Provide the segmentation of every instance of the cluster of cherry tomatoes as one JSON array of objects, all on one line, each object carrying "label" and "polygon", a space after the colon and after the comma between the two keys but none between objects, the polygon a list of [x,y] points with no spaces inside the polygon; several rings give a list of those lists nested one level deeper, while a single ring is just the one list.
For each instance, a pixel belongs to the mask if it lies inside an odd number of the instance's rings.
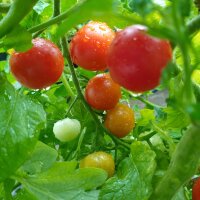
[{"label": "cluster of cherry tomatoes", "polygon": [[[155,88],[159,83],[162,71],[167,64],[172,58],[172,50],[170,44],[167,40],[158,39],[148,35],[146,27],[139,25],[130,26],[115,33],[106,23],[91,21],[79,30],[72,39],[69,50],[72,61],[77,65],[87,70],[96,71],[104,71],[108,69],[109,73],[102,72],[91,79],[88,83],[85,90],[85,99],[92,108],[106,111],[105,126],[111,133],[120,138],[126,136],[134,127],[134,114],[131,108],[126,105],[119,102],[121,95],[121,86],[134,92],[143,92]],[[64,59],[61,52],[57,46],[50,41],[40,38],[32,40],[33,47],[29,50],[21,53],[15,51],[10,58],[10,62],[11,72],[20,83],[26,87],[34,89],[41,89],[52,85],[59,79],[64,69]],[[109,176],[114,175],[114,162],[112,156],[104,152],[96,152],[84,158],[80,163],[80,167],[100,167],[107,171]],[[81,127],[79,122],[67,118],[56,123],[53,130],[56,137],[61,141],[65,142],[75,138],[80,132]],[[77,125],[77,129],[73,130],[72,123]],[[64,135],[63,131],[67,132]],[[70,135],[69,138],[66,134]]]}]

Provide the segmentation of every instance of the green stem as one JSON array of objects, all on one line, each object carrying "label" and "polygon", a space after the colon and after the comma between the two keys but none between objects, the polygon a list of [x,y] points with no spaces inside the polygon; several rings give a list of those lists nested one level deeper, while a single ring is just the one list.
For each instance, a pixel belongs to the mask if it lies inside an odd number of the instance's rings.
[{"label": "green stem", "polygon": [[153,108],[159,108],[159,109],[163,108],[163,107],[155,104],[145,99],[140,96],[136,96],[138,97],[133,97],[147,105],[148,107]]},{"label": "green stem", "polygon": [[131,92],[127,90],[123,89],[121,89],[130,95],[132,97],[142,102],[147,106],[153,109],[155,108],[159,108],[159,109],[163,108],[163,107],[153,103],[145,99],[140,96],[136,96]]},{"label": "green stem", "polygon": [[146,141],[150,139],[152,137],[158,132],[154,131],[147,134],[148,135],[141,136],[137,139],[140,141]]},{"label": "green stem", "polygon": [[33,38],[37,38],[41,33],[44,33],[42,32],[46,29],[43,29],[37,32],[32,35]]},{"label": "green stem", "polygon": [[11,6],[8,12],[4,18],[0,21],[0,38],[1,38],[14,29],[25,16],[31,11],[33,7],[36,3],[39,0],[25,0],[27,1],[21,0],[15,0],[11,5]]},{"label": "green stem", "polygon": [[72,159],[78,160],[77,159],[77,157],[80,151],[82,142],[83,142],[84,136],[85,136],[86,128],[84,128],[81,133],[78,141],[77,147],[75,151],[73,157],[72,155]]},{"label": "green stem", "polygon": [[194,96],[192,84],[191,77],[191,73],[192,71],[190,67],[190,60],[188,50],[187,44],[184,39],[183,41],[184,41],[180,48],[181,49],[184,65],[184,88],[183,95],[185,94],[185,96],[183,96],[182,100],[186,102],[182,102],[186,104],[186,106],[192,104],[190,103],[194,103]]},{"label": "green stem", "polygon": [[60,15],[60,0],[54,0],[54,6],[53,13],[53,17],[58,17],[56,16]]},{"label": "green stem", "polygon": [[155,131],[159,134],[160,138],[161,138],[166,142],[168,143],[169,147],[169,152],[170,156],[172,155],[175,149],[175,145],[172,138],[168,135],[168,133],[164,131],[157,126],[156,124],[152,123],[152,126]]},{"label": "green stem", "polygon": [[67,117],[69,113],[73,107],[76,102],[77,102],[78,98],[78,96],[76,96],[74,100],[70,105],[67,111],[65,116]]},{"label": "green stem", "polygon": [[177,192],[183,184],[187,182],[195,173],[199,165],[200,145],[200,127],[198,126],[192,125],[187,131],[182,138],[177,146],[177,147],[174,153],[169,167],[165,175],[161,181],[156,188],[150,199],[151,200],[170,200]]},{"label": "green stem", "polygon": [[10,8],[10,4],[4,3],[0,3],[0,13],[7,13],[8,12]]},{"label": "green stem", "polygon": [[29,29],[28,31],[32,33],[34,33],[41,30],[45,29],[50,26],[54,24],[60,23],[60,22],[64,20],[73,13],[77,13],[78,15],[79,9],[87,0],[82,0],[84,1],[81,1],[71,8],[70,9],[55,17],[46,22],[40,24]]},{"label": "green stem", "polygon": [[[70,97],[71,96],[73,100],[75,97],[75,95],[72,90],[66,78],[64,73],[62,73],[61,79],[66,90]],[[60,0],[54,0],[54,8],[53,17],[55,17],[60,14]]]},{"label": "green stem", "polygon": [[[54,5],[53,3],[54,7],[53,10],[53,14],[52,18],[56,17],[56,16],[60,15],[60,0],[54,0]],[[32,36],[34,38],[38,37],[40,34],[44,32],[46,28],[45,28],[43,29],[42,29],[34,33]]]},{"label": "green stem", "polygon": [[65,88],[69,96],[73,97],[71,98],[74,99],[75,97],[75,95],[72,90],[64,74],[64,72],[61,77],[61,81],[62,81]]},{"label": "green stem", "polygon": [[85,100],[84,95],[83,97],[82,91],[80,87],[78,79],[77,79],[73,64],[70,57],[68,47],[66,40],[66,38],[62,38],[61,41],[62,46],[64,55],[66,58],[68,62],[70,70],[72,75],[73,81],[79,97],[88,111],[89,111],[94,120],[96,124],[99,128],[110,136],[116,144],[121,145],[127,148],[128,149],[130,149],[130,145],[124,142],[118,138],[117,138],[108,131],[102,124],[99,120],[95,113],[94,112],[91,108],[87,103]]}]

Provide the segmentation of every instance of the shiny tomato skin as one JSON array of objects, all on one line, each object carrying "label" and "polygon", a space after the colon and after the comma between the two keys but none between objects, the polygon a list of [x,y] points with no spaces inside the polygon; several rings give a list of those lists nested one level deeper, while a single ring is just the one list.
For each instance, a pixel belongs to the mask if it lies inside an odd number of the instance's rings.
[{"label": "shiny tomato skin", "polygon": [[118,103],[114,108],[108,111],[107,112],[105,120],[105,126],[111,133],[117,137],[121,138],[124,137],[129,134],[134,127],[135,125],[135,119],[133,110],[127,105],[120,103]]},{"label": "shiny tomato skin", "polygon": [[87,101],[90,106],[98,110],[108,110],[114,108],[115,106],[118,102],[121,96],[121,92],[120,87],[117,83],[114,82],[108,74],[98,74],[89,81],[86,87],[85,94],[86,101]]},{"label": "shiny tomato skin", "polygon": [[33,45],[32,48],[25,52],[15,52],[11,55],[10,60],[10,65],[11,71],[15,78],[24,86],[28,88],[35,89],[41,89],[50,86],[56,82],[60,77],[64,69],[64,59],[61,52],[57,46],[50,41],[45,39],[37,38],[32,40]]},{"label": "shiny tomato skin", "polygon": [[108,52],[108,57],[107,61],[111,76],[116,82],[125,88],[134,92],[144,92],[152,89],[159,85],[161,74],[163,69],[172,58],[172,50],[170,44],[167,40],[159,39],[151,36],[146,33],[146,27],[139,25],[133,25],[122,30],[117,33],[115,38],[112,43]]},{"label": "shiny tomato skin", "polygon": [[80,168],[84,168],[91,167],[104,169],[108,174],[108,177],[112,177],[114,173],[115,169],[115,164],[112,155],[109,154],[105,152],[101,151],[97,152],[95,152],[91,154],[90,154],[84,158],[84,159],[80,161]]},{"label": "shiny tomato skin", "polygon": [[106,23],[91,21],[80,29],[72,39],[72,40],[70,44],[70,52],[71,58],[73,62],[74,63],[85,69],[93,71],[99,70],[101,71],[106,69],[107,68],[106,59],[106,54],[107,56],[108,49],[113,39],[114,39],[115,33],[113,30],[108,27]]},{"label": "shiny tomato skin", "polygon": [[198,178],[195,182],[192,189],[192,200],[200,200],[200,178]]}]

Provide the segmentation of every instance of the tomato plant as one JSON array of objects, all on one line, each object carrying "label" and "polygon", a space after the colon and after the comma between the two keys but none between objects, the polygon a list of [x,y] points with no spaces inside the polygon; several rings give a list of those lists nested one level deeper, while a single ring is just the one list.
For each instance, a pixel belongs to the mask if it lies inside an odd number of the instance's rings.
[{"label": "tomato plant", "polygon": [[120,138],[125,136],[130,133],[130,131],[134,128],[135,124],[134,114],[133,110],[126,105],[124,104],[119,103],[112,109],[108,111],[107,112],[105,119],[105,125],[108,130],[113,134]]},{"label": "tomato plant", "polygon": [[80,166],[81,168],[90,167],[102,168],[103,169],[107,172],[109,177],[112,177],[114,173],[115,169],[115,165],[114,161],[112,157],[113,156],[109,154],[101,151],[97,152],[95,152],[91,154],[90,154],[84,158],[84,159],[80,161]]},{"label": "tomato plant", "polygon": [[53,131],[56,138],[62,142],[66,142],[70,141],[74,139],[80,134],[81,126],[79,121],[75,119],[74,119],[67,118],[60,120],[55,123],[53,127]]},{"label": "tomato plant", "polygon": [[111,76],[114,80],[122,86],[132,91],[137,92],[143,92],[154,88],[159,85],[161,74],[163,69],[172,58],[172,50],[169,41],[164,40],[156,38],[151,36],[146,33],[146,27],[138,25],[135,25],[128,27],[123,30],[118,32],[110,47],[108,55],[108,64]]},{"label": "tomato plant", "polygon": [[38,39],[33,39],[33,47],[29,50],[25,52],[15,52],[11,55],[10,60],[10,65],[12,73],[19,82],[26,87],[36,89],[40,89],[45,88],[55,83],[60,77],[63,71],[64,67],[64,59],[60,51],[57,46],[50,41],[40,38],[36,38]]},{"label": "tomato plant", "polygon": [[86,87],[85,92],[85,96],[86,100],[89,104],[91,106],[96,109],[101,110],[108,110],[114,108],[115,106],[118,102],[121,96],[120,86],[114,82],[108,74],[98,74],[89,81]]},{"label": "tomato plant", "polygon": [[106,23],[91,21],[80,29],[72,39],[71,43],[70,44],[70,53],[72,60],[75,64],[79,65],[85,69],[90,70],[104,70],[107,68],[106,61],[106,57],[108,49],[115,35],[114,31],[106,25]]},{"label": "tomato plant", "polygon": [[0,199],[4,200],[11,199],[85,199],[98,200],[123,199],[146,200],[186,200],[199,199],[199,177],[194,185],[190,184],[199,176],[200,134],[200,62],[199,58],[200,46],[200,19],[199,15],[200,5],[200,0],[142,0],[138,1],[132,0],[83,0],[77,1],[51,0],[2,0],[0,4]]}]

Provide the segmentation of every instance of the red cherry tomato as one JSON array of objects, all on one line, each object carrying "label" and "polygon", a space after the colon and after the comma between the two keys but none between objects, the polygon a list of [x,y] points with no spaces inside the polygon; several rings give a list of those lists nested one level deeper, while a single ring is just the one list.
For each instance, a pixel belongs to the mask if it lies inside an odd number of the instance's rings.
[{"label": "red cherry tomato", "polygon": [[198,178],[195,182],[192,189],[192,200],[200,200],[200,178]]},{"label": "red cherry tomato", "polygon": [[115,106],[118,102],[121,96],[121,92],[120,87],[117,83],[114,82],[108,74],[98,74],[89,81],[86,87],[85,94],[86,101],[87,101],[89,105],[98,110],[108,110],[114,108]]},{"label": "red cherry tomato", "polygon": [[70,44],[70,54],[73,62],[83,68],[89,70],[93,71],[98,70],[104,70],[107,68],[106,61],[106,57],[108,49],[115,35],[114,31],[108,27],[105,23],[99,22],[91,21],[80,29],[73,38]]},{"label": "red cherry tomato", "polygon": [[107,112],[105,120],[105,127],[114,135],[120,138],[124,137],[129,134],[132,129],[134,128],[135,124],[135,119],[133,110],[126,105],[124,104],[118,103],[114,108],[108,111]]},{"label": "red cherry tomato", "polygon": [[37,38],[32,40],[33,46],[30,50],[21,53],[15,52],[11,55],[10,59],[10,63],[11,71],[14,76],[20,83],[26,87],[34,89],[40,89],[45,88],[55,83],[60,77],[63,71],[64,67],[64,59],[61,52],[57,46],[50,41],[41,38]]},{"label": "red cherry tomato", "polygon": [[122,86],[127,89],[136,92],[142,92],[147,91],[154,88],[159,84],[161,73],[163,69],[172,58],[172,50],[169,42],[166,40],[159,39],[151,36],[146,33],[146,27],[138,25],[128,27],[123,30],[118,32],[110,47],[108,54],[108,66],[112,79]]}]

